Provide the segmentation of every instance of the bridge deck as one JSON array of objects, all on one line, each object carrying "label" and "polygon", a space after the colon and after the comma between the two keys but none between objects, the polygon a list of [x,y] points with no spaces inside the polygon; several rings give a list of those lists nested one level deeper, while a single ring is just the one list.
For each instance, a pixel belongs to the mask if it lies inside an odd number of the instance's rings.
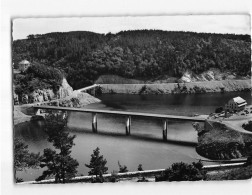
[{"label": "bridge deck", "polygon": [[200,117],[179,116],[175,115],[154,114],[150,113],[131,112],[121,111],[102,110],[94,109],[77,108],[50,106],[32,106],[37,109],[42,109],[59,110],[63,111],[82,112],[90,113],[105,114],[120,115],[127,116],[131,116],[146,117],[164,119],[169,119],[183,121],[203,122],[207,119],[206,118]]},{"label": "bridge deck", "polygon": [[79,92],[89,90],[93,88],[95,88],[99,86],[100,85],[95,84],[93,85],[79,89],[78,90]]}]

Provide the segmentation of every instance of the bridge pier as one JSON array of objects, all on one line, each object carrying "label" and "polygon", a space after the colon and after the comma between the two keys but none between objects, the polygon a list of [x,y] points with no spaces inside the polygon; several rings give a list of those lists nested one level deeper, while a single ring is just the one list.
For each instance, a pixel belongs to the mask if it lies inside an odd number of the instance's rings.
[{"label": "bridge pier", "polygon": [[126,135],[130,135],[131,131],[130,133],[131,127],[131,116],[128,116],[126,120]]},{"label": "bridge pier", "polygon": [[168,124],[168,120],[166,120],[164,121],[163,130],[163,140],[166,141],[167,139],[167,134]]},{"label": "bridge pier", "polygon": [[97,133],[97,113],[93,113],[92,116],[92,131],[95,133]]}]

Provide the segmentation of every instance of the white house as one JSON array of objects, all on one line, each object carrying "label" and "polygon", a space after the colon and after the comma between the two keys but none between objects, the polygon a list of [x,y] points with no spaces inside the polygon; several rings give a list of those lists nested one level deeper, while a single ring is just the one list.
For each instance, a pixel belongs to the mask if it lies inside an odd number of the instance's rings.
[{"label": "white house", "polygon": [[18,66],[19,68],[18,67],[19,71],[23,72],[30,66],[30,62],[26,60],[22,60],[21,63],[20,61],[18,65],[20,66]]},{"label": "white house", "polygon": [[238,96],[238,97],[233,98],[230,100],[228,102],[225,106],[225,111],[232,112],[240,111],[244,109],[247,104],[246,100],[245,100],[242,98]]}]

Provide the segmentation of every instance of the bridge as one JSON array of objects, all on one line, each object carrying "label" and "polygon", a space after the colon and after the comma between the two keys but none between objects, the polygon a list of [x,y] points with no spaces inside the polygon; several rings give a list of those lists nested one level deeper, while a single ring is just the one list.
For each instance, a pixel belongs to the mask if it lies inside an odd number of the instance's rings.
[{"label": "bridge", "polygon": [[47,106],[33,106],[36,115],[39,115],[41,109],[46,110],[56,110],[66,112],[79,112],[92,113],[92,131],[97,134],[97,114],[103,114],[116,115],[125,116],[126,118],[126,135],[130,135],[131,123],[131,118],[134,117],[155,118],[164,120],[163,127],[163,140],[167,140],[168,121],[171,120],[182,121],[201,122],[205,122],[206,118],[200,117],[179,116],[175,115],[154,114],[150,113],[131,112],[121,111],[102,110],[96,109],[77,108],[67,107]]},{"label": "bridge", "polygon": [[[90,91],[95,90],[95,88],[99,87],[100,85],[95,84],[93,85],[76,90],[79,92],[86,92]],[[92,93],[92,92],[91,91],[91,93]],[[95,93],[95,92],[94,91],[94,93]]]}]

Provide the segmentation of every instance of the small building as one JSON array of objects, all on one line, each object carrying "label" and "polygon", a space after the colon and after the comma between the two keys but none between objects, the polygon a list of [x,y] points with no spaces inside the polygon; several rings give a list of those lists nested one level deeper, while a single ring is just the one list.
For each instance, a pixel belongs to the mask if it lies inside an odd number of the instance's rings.
[{"label": "small building", "polygon": [[19,71],[22,72],[26,71],[26,69],[30,66],[30,62],[26,60],[21,60],[23,61],[19,62],[18,67]]},{"label": "small building", "polygon": [[244,110],[244,109],[247,104],[246,100],[245,100],[242,98],[238,96],[238,97],[233,98],[230,100],[228,102],[225,106],[225,111],[231,112],[235,112],[239,111]]}]

